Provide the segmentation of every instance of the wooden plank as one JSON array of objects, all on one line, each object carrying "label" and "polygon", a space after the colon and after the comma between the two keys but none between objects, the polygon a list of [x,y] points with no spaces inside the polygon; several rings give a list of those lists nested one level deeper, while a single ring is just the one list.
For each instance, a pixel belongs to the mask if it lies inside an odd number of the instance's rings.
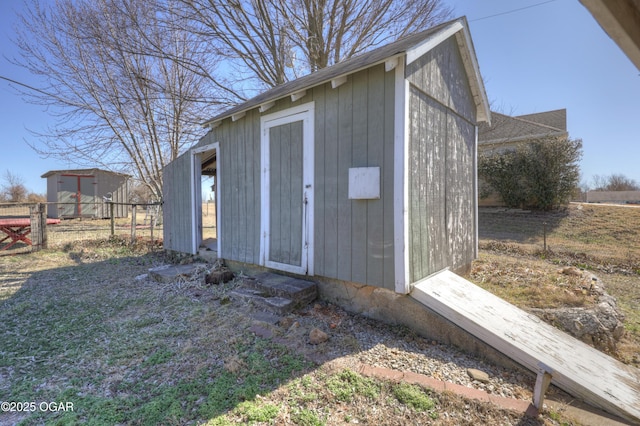
[{"label": "wooden plank", "polygon": [[282,135],[283,131],[282,125],[269,128],[269,211],[270,215],[269,232],[268,236],[269,240],[269,251],[267,254],[267,260],[283,263],[283,256],[282,249],[283,243],[282,239],[283,235],[282,224],[282,216],[281,211],[287,208],[282,205],[280,193],[285,182],[282,182],[282,165],[283,151],[282,153],[283,139]]},{"label": "wooden plank", "polygon": [[289,124],[290,134],[290,180],[291,184],[290,191],[290,214],[288,227],[289,231],[289,264],[299,266],[307,266],[302,264],[303,230],[304,217],[303,219],[303,199],[304,187],[303,180],[303,121],[299,121]]},{"label": "wooden plank", "polygon": [[352,98],[353,78],[349,80],[338,88],[339,99],[338,110],[338,168],[337,173],[338,217],[338,242],[337,253],[338,257],[337,278],[346,281],[351,281],[352,275],[351,265],[352,255],[351,200],[348,199],[348,170],[352,163]]},{"label": "wooden plank", "polygon": [[[383,66],[379,65],[370,69],[367,85],[368,98],[366,108],[368,112],[367,127],[367,165],[372,166],[381,166],[381,179],[385,177],[384,162],[384,122],[385,91],[384,82],[385,74]],[[384,186],[381,180],[381,199],[367,201],[366,258],[366,270],[367,284],[379,287],[384,287],[384,270],[386,263],[384,256],[384,196]],[[387,219],[392,222],[392,215]]]},{"label": "wooden plank", "polygon": [[382,183],[383,219],[383,252],[384,264],[383,279],[384,287],[390,290],[395,290],[395,271],[394,220],[399,219],[394,217],[394,172],[394,136],[395,132],[394,125],[395,95],[395,72],[385,73],[384,82],[384,139],[382,171],[381,177]]},{"label": "wooden plank", "polygon": [[314,227],[314,270],[316,275],[326,276],[325,265],[325,207],[325,194],[326,190],[325,177],[325,135],[326,131],[325,92],[327,85],[323,85],[313,89],[312,95],[315,103],[315,115],[314,120],[315,124],[314,135],[314,221],[313,225]]},{"label": "wooden plank", "polygon": [[450,271],[444,271],[416,283],[411,294],[415,299],[537,374],[540,361],[553,370],[552,383],[571,394],[593,405],[611,413],[636,422],[640,421],[640,370],[622,363],[549,325],[537,318],[484,290]]},{"label": "wooden plank", "polygon": [[325,91],[326,101],[325,113],[324,174],[325,181],[324,202],[324,211],[323,215],[324,221],[324,269],[322,275],[331,278],[338,278],[338,244],[339,240],[338,233],[338,157],[339,95],[339,91],[344,89],[344,84],[336,90],[329,90]]},{"label": "wooden plank", "polygon": [[[352,116],[351,163],[349,167],[364,167],[369,166],[367,156],[368,134],[367,123],[367,105],[368,71],[365,70],[357,74],[353,80],[352,105]],[[352,235],[351,242],[351,281],[367,284],[367,210],[368,200],[350,200],[351,210],[351,231]]]},{"label": "wooden plank", "polygon": [[249,261],[255,264],[260,264],[260,248],[261,208],[261,138],[259,114],[254,111],[251,118],[252,128],[251,148],[252,156],[252,198],[251,202],[252,206],[252,231],[249,236],[252,249],[252,256]]},{"label": "wooden plank", "polygon": [[449,246],[450,266],[455,269],[469,264],[474,258],[475,235],[474,180],[473,172],[475,168],[474,163],[475,159],[473,146],[475,138],[475,129],[473,125],[454,113],[448,113],[448,125],[449,145],[447,149],[447,179],[446,198],[449,204],[447,210],[447,222],[450,247]]},{"label": "wooden plank", "polygon": [[244,212],[237,219],[237,226],[236,230],[237,240],[236,244],[237,254],[236,260],[245,262],[247,257],[247,222],[248,208],[246,199],[248,186],[247,183],[247,155],[251,155],[247,151],[246,141],[247,137],[246,130],[248,119],[243,119],[241,122],[231,124],[238,141],[233,146],[237,151],[237,180],[238,190],[234,195],[237,200],[238,212]]},{"label": "wooden plank", "polygon": [[422,238],[426,238],[428,218],[424,209],[424,203],[427,197],[426,188],[421,181],[427,171],[421,161],[426,155],[420,155],[421,150],[427,150],[426,141],[420,141],[424,135],[422,127],[426,119],[421,114],[420,108],[421,103],[415,90],[410,90],[409,98],[410,113],[409,117],[410,125],[409,157],[408,161],[409,169],[409,239],[408,244],[410,252],[410,277],[411,281],[424,277],[423,259],[428,262],[423,252],[426,241]]}]

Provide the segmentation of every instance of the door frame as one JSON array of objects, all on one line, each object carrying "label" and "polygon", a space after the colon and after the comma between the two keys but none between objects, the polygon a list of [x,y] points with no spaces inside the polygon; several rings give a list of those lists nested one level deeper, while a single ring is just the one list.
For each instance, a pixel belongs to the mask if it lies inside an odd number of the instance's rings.
[{"label": "door frame", "polygon": [[191,190],[192,236],[192,253],[198,253],[198,249],[201,242],[202,234],[199,230],[202,220],[202,193],[201,195],[202,163],[201,154],[208,151],[215,151],[216,161],[216,170],[215,174],[216,190],[216,228],[217,254],[218,258],[222,258],[221,246],[222,236],[222,222],[220,214],[220,202],[221,198],[219,192],[222,187],[220,180],[221,173],[220,148],[219,142],[193,148],[190,150],[191,156]]},{"label": "door frame", "polygon": [[[275,269],[298,274],[304,274],[312,276],[314,272],[313,258],[314,238],[314,131],[314,101],[263,116],[260,120],[261,138],[261,211],[260,250],[260,265]],[[268,260],[269,252],[270,220],[270,197],[269,128],[290,123],[297,121],[303,121],[303,192],[301,201],[303,205],[302,219],[301,266],[285,264]]]}]

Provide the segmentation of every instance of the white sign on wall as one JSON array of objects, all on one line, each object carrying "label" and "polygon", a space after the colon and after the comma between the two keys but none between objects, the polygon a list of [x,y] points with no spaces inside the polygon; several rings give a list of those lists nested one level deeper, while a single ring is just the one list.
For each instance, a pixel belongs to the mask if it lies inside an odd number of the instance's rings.
[{"label": "white sign on wall", "polygon": [[362,167],[360,168],[349,168],[349,180],[348,195],[349,199],[380,199],[380,167]]}]

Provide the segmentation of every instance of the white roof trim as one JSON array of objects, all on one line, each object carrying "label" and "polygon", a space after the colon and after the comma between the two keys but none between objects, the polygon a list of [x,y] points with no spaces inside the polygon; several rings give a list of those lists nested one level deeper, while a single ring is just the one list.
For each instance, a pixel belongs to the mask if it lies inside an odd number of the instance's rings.
[{"label": "white roof trim", "polygon": [[458,34],[456,37],[467,73],[470,78],[470,84],[475,102],[478,107],[477,110],[476,121],[490,123],[491,119],[491,115],[489,103],[477,60],[470,33],[467,26],[462,26],[462,33]]},{"label": "white roof trim", "polygon": [[232,121],[237,121],[242,118],[246,115],[246,111],[242,111],[232,115]]},{"label": "white roof trim", "polygon": [[259,106],[259,112],[262,113],[266,112],[274,106],[275,106],[276,101],[270,101]]},{"label": "white roof trim", "polygon": [[464,26],[460,21],[456,21],[447,27],[439,31],[423,41],[423,42],[407,50],[406,55],[407,58],[406,63],[408,65],[416,60],[454,34],[464,28]]},{"label": "white roof trim", "polygon": [[343,84],[347,82],[348,75],[342,75],[331,80],[331,85],[332,89],[336,89],[337,88]]},{"label": "white roof trim", "polygon": [[305,89],[292,94],[291,95],[291,102],[294,102],[302,98],[306,95],[307,92],[306,89]]}]

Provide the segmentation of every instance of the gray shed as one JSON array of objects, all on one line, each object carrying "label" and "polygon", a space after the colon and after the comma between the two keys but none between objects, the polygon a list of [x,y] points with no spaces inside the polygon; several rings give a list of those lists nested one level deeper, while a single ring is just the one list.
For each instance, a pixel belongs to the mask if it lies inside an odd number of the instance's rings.
[{"label": "gray shed", "polygon": [[205,124],[212,129],[196,145],[164,168],[164,244],[166,249],[195,254],[202,240],[200,175],[210,173],[215,175],[218,223],[218,257],[297,274],[361,283],[408,294],[413,283],[443,269],[459,270],[468,267],[477,254],[477,194],[476,169],[477,123],[491,119],[488,104],[466,19],[460,18],[405,38],[272,89],[211,119]]},{"label": "gray shed", "polygon": [[127,203],[129,195],[129,175],[94,168],[92,169],[58,170],[49,171],[40,177],[47,179],[47,200],[49,204],[47,215],[52,218],[110,218],[110,206],[106,202],[107,198],[114,202],[114,217],[128,217],[128,206],[119,203]]}]

